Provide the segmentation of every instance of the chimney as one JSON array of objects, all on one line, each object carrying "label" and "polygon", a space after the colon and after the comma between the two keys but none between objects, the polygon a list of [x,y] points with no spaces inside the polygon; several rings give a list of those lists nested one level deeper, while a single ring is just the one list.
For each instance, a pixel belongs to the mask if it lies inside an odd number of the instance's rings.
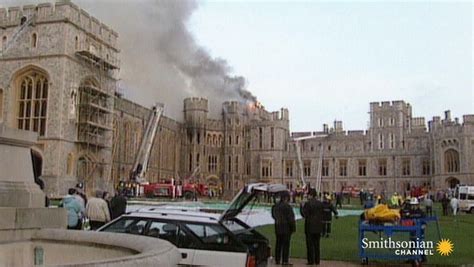
[{"label": "chimney", "polygon": [[450,110],[446,110],[445,113],[445,121],[451,121],[451,114]]},{"label": "chimney", "polygon": [[342,122],[343,121],[334,121],[334,129],[336,133],[341,132],[343,131]]},{"label": "chimney", "polygon": [[323,124],[323,131],[324,133],[328,133],[329,131],[328,124]]}]

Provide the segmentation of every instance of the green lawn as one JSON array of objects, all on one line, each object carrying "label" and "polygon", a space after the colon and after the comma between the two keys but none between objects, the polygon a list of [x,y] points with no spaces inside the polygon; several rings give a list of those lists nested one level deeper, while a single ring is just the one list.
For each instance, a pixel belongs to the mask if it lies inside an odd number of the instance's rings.
[{"label": "green lawn", "polygon": [[[454,244],[454,251],[450,256],[444,257],[440,256],[435,250],[435,256],[428,256],[428,264],[451,265],[474,264],[474,251],[473,247],[474,241],[474,215],[464,213],[455,217],[451,216],[441,217],[439,221],[441,234],[441,238],[449,238]],[[359,218],[356,216],[348,216],[337,219],[333,219],[331,238],[321,238],[321,258],[327,260],[334,260],[360,262],[358,255],[358,222]],[[297,232],[292,236],[291,249],[291,257],[298,258],[306,258],[306,252],[303,220],[297,221]],[[256,228],[271,241],[272,247],[275,246],[274,225],[268,225]],[[438,240],[438,233],[435,223],[429,223],[426,233],[426,240],[434,241],[435,245]],[[436,206],[437,213],[441,214],[439,206]]]}]

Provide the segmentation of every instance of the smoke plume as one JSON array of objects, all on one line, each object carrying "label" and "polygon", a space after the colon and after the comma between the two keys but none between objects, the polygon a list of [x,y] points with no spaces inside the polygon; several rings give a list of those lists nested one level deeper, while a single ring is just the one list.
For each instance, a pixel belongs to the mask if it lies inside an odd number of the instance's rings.
[{"label": "smoke plume", "polygon": [[[187,97],[206,97],[209,101],[210,113],[213,118],[219,116],[224,101],[235,100],[245,102],[256,102],[255,98],[246,88],[246,81],[244,77],[230,75],[232,70],[225,59],[211,57],[206,49],[197,44],[192,34],[187,28],[187,24],[192,14],[198,7],[197,1],[191,0],[187,1],[177,0],[127,0],[113,1],[76,0],[72,1],[119,33],[121,65],[120,76],[122,80],[119,84],[120,88],[126,97],[143,105],[150,106],[156,102],[161,102],[165,104],[165,111],[168,116],[182,120],[183,99]],[[19,5],[27,3],[39,3],[45,1],[22,1],[0,0],[3,6]]]}]

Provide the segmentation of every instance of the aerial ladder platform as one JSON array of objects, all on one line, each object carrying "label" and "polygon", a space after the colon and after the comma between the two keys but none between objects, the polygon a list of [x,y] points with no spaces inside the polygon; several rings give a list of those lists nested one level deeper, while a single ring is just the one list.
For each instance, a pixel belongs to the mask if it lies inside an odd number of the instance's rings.
[{"label": "aerial ladder platform", "polygon": [[159,124],[164,108],[163,104],[156,104],[153,108],[151,113],[148,119],[147,125],[142,137],[141,142],[134,161],[133,167],[130,173],[130,181],[139,184],[146,184],[149,182],[146,178],[146,172],[148,168],[148,164],[152,147],[153,145]]}]

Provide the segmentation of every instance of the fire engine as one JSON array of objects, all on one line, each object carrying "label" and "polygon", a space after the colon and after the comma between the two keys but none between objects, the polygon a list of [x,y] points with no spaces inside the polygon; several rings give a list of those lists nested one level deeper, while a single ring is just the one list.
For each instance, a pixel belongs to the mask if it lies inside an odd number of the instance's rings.
[{"label": "fire engine", "polygon": [[198,166],[193,172],[189,178],[184,181],[186,181],[183,185],[181,181],[177,182],[175,179],[163,180],[159,183],[151,183],[147,185],[144,185],[144,192],[145,196],[150,197],[165,197],[174,198],[183,197],[186,199],[192,199],[198,197],[208,196],[208,191],[209,189],[207,185],[200,183],[195,183],[194,180],[199,168]]}]

